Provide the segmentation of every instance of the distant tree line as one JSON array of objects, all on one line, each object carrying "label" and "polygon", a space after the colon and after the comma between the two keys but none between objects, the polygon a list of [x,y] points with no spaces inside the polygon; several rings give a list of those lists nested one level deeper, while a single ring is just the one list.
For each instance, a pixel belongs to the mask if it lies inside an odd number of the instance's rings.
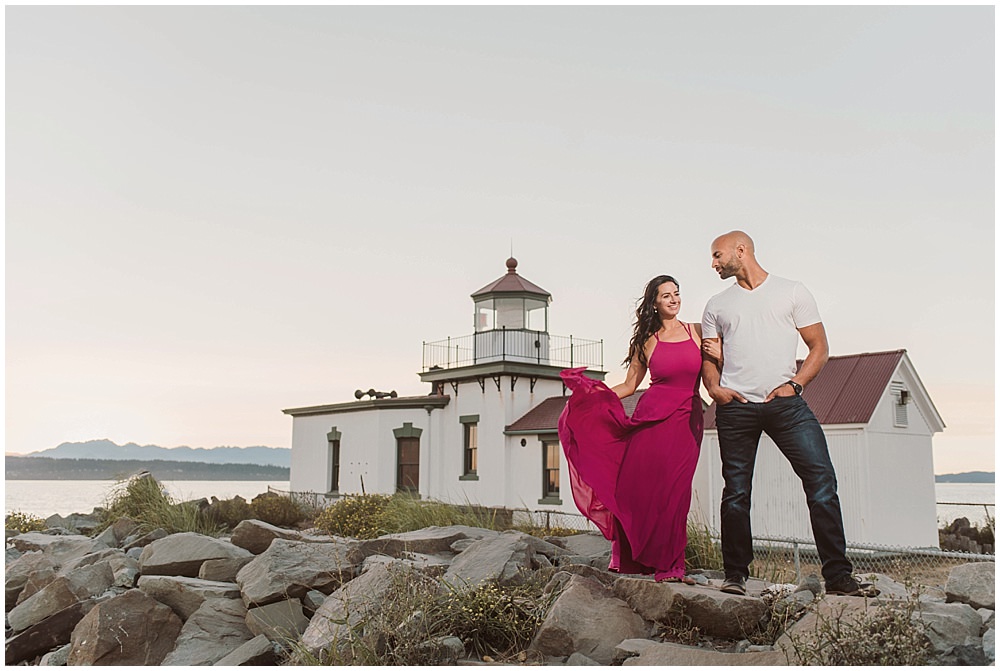
[{"label": "distant tree line", "polygon": [[248,480],[277,481],[288,480],[290,469],[286,467],[250,464],[218,464],[198,462],[184,462],[157,460],[121,460],[48,458],[44,457],[19,457],[5,456],[5,480],[116,480],[125,478],[143,470],[149,471],[159,481],[182,480]]}]

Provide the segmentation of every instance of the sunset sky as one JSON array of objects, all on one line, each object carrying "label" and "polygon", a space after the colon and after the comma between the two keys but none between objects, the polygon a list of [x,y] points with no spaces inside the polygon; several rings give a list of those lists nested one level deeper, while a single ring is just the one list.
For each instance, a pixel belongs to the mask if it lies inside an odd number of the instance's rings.
[{"label": "sunset sky", "polygon": [[710,268],[709,244],[720,233],[739,227],[753,236],[764,269],[806,283],[817,299],[834,355],[905,348],[948,427],[934,438],[936,473],[994,469],[995,257],[994,212],[994,7],[950,7],[245,7],[7,6],[6,20],[6,451],[21,454],[94,438],[168,446],[290,446],[291,421],[282,408],[350,401],[358,387],[420,394],[421,342],[472,333],[472,292],[502,275],[512,247],[521,275],[551,292],[550,333],[604,341],[609,383],[621,382],[634,304],[647,280],[662,272],[680,278],[686,321],[697,321],[707,298],[727,287]]}]

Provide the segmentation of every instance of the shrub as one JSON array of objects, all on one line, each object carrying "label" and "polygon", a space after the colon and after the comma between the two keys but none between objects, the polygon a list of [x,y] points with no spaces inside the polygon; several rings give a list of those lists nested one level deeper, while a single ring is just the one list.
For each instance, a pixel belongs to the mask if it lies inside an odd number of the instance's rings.
[{"label": "shrub", "polygon": [[194,502],[175,503],[159,484],[149,473],[145,472],[119,483],[108,493],[106,504],[101,514],[101,524],[96,528],[98,532],[109,526],[122,517],[130,518],[136,522],[140,531],[148,532],[156,528],[162,528],[171,533],[190,531],[207,535],[218,535],[220,530],[218,525],[202,512],[198,504]]},{"label": "shrub", "polygon": [[372,539],[384,534],[386,525],[385,517],[390,497],[376,494],[364,494],[366,495],[344,497],[321,512],[313,522],[316,527],[333,535],[363,539]]},{"label": "shrub", "polygon": [[33,531],[41,531],[46,529],[46,523],[42,518],[29,514],[18,511],[8,513],[5,519],[5,529],[25,533]]},{"label": "shrub", "polygon": [[231,499],[219,500],[213,497],[212,503],[205,512],[213,521],[230,529],[235,528],[238,524],[244,520],[253,518],[254,514],[250,504],[240,496],[236,496]]},{"label": "shrub", "polygon": [[273,525],[283,527],[292,527],[305,520],[307,516],[305,509],[298,503],[291,498],[271,493],[273,494],[263,494],[255,497],[249,507],[254,518]]},{"label": "shrub", "polygon": [[862,614],[840,617],[819,617],[815,630],[791,636],[792,645],[798,664],[830,666],[920,666],[929,664],[932,649],[926,634],[926,624],[914,615],[919,611],[920,603],[917,595],[913,595],[906,602],[876,601]]}]

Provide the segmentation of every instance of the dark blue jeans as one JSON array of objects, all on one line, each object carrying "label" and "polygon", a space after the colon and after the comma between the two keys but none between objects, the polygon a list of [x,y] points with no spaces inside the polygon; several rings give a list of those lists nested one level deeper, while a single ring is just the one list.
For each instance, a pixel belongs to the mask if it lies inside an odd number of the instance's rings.
[{"label": "dark blue jeans", "polygon": [[721,507],[721,533],[724,568],[727,577],[749,577],[749,565],[753,557],[750,515],[752,476],[761,433],[766,433],[788,460],[803,486],[824,578],[830,580],[852,572],[852,564],[846,557],[846,543],[835,474],[823,432],[814,414],[800,396],[777,397],[768,403],[742,403],[735,401],[717,407],[716,422],[719,436],[724,484]]}]

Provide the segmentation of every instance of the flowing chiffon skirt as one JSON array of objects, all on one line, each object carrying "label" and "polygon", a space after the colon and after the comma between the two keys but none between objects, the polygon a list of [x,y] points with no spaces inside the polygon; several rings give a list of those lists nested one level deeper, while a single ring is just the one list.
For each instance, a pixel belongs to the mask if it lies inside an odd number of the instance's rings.
[{"label": "flowing chiffon skirt", "polygon": [[[567,460],[572,492],[577,507],[612,541],[612,557],[609,568],[622,573],[655,574],[658,579],[683,577],[687,514],[690,508],[692,481],[698,458],[703,429],[702,404],[697,392],[698,370],[689,381],[693,361],[688,361],[683,375],[654,376],[654,382],[642,396],[631,417],[627,416],[619,398],[602,382],[586,377],[583,368],[565,370],[560,374],[572,394],[559,420],[559,435]],[[683,343],[659,343],[659,347]],[[685,352],[685,358],[692,359],[691,352]],[[666,357],[660,356],[661,367]]]}]

